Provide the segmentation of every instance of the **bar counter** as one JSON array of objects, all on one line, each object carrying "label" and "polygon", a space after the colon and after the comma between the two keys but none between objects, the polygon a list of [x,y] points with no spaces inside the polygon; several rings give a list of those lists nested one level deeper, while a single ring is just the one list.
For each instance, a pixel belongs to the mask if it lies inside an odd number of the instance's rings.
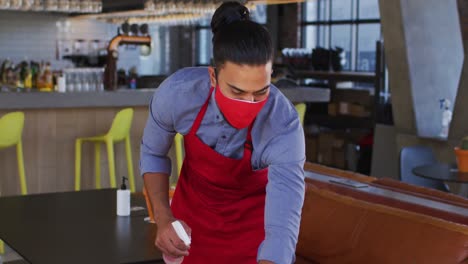
[{"label": "bar counter", "polygon": [[[156,89],[138,89],[136,90],[123,90],[99,92],[66,93],[46,92],[0,92],[0,116],[13,111],[23,111],[25,115],[25,124],[22,137],[28,193],[62,192],[74,190],[74,181],[75,141],[77,137],[86,137],[105,134],[109,129],[116,113],[123,108],[131,106],[134,110],[134,116],[131,131],[131,139],[134,173],[136,177],[137,190],[141,190],[143,181],[139,175],[138,167],[140,143],[148,114],[148,105]],[[0,195],[4,196],[21,194],[18,174],[15,147],[0,150]],[[321,88],[286,88],[280,89],[292,102],[328,102],[330,96],[329,90]],[[94,148],[92,144],[84,143],[82,151],[82,189],[94,189]],[[124,143],[116,143],[115,148],[116,174],[118,183],[121,176],[127,176],[124,147]],[[102,188],[109,187],[107,154],[103,145],[101,150]],[[170,149],[169,156],[174,158],[174,151]],[[177,167],[173,161],[173,168]]]},{"label": "bar counter", "polygon": [[[47,92],[0,92],[0,110],[15,109],[40,109],[63,108],[82,108],[105,107],[123,107],[148,106],[150,100],[156,89],[147,88],[134,90],[124,89],[120,89],[115,91],[93,92],[75,92],[69,93]],[[328,89],[307,87],[300,87],[296,88],[280,88],[280,91],[289,99],[293,102],[328,102],[330,97],[330,93]]]}]

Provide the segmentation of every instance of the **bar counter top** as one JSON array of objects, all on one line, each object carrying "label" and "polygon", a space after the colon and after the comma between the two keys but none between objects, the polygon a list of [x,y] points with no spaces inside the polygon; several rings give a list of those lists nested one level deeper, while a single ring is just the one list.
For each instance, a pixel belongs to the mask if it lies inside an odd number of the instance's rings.
[{"label": "bar counter top", "polygon": [[[0,92],[0,110],[23,109],[43,109],[66,108],[83,108],[106,107],[126,107],[147,106],[156,89],[140,89],[134,90],[124,89],[120,89],[115,91],[93,92],[70,92],[66,93],[50,92]],[[330,90],[323,88],[301,87],[295,88],[279,88],[287,98],[293,102],[328,102],[330,99]]]}]

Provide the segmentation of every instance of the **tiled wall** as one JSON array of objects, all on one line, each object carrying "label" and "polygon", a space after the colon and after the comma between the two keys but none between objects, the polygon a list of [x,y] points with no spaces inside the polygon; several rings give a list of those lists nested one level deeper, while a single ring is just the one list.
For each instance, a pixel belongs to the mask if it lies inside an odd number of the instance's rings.
[{"label": "tiled wall", "polygon": [[[7,11],[0,11],[0,60],[8,58],[17,63],[24,59],[41,61],[40,60],[50,61],[55,69],[73,65],[68,60],[56,60],[57,38],[62,37],[57,26],[57,22],[62,23],[67,20],[71,22],[68,35],[70,39],[76,39],[93,40],[91,39],[109,40],[117,34],[117,26],[92,20],[88,20],[68,19],[65,14],[25,12]],[[120,47],[118,66],[127,69],[133,66],[139,67],[140,61],[138,48],[133,50],[126,47]]]},{"label": "tiled wall", "polygon": [[28,13],[4,11],[0,11],[0,59],[8,58],[16,62],[24,59],[33,60],[45,60],[54,62],[55,58],[56,22],[65,17],[55,14]]}]

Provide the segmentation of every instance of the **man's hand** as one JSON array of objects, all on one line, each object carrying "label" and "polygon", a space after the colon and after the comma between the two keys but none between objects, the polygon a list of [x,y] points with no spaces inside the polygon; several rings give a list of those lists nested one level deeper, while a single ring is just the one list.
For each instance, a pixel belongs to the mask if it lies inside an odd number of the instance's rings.
[{"label": "man's hand", "polygon": [[[189,255],[188,251],[189,247],[185,245],[183,241],[179,238],[171,223],[177,220],[173,218],[166,218],[164,219],[159,219],[156,221],[157,225],[157,234],[155,244],[163,253],[171,257],[176,258]],[[183,226],[189,236],[191,235],[191,230],[183,221],[179,220]]]},{"label": "man's hand", "polygon": [[274,264],[276,263],[266,260],[260,260],[258,264]]},{"label": "man's hand", "polygon": [[[156,247],[160,249],[162,252],[170,257],[176,258],[182,256],[188,256],[188,248],[178,236],[173,227],[172,222],[176,221],[169,206],[169,175],[160,173],[144,173],[144,181],[147,193],[153,207],[153,212],[157,228],[157,232],[155,242]],[[191,233],[191,229],[182,221],[180,221],[189,236]]]}]

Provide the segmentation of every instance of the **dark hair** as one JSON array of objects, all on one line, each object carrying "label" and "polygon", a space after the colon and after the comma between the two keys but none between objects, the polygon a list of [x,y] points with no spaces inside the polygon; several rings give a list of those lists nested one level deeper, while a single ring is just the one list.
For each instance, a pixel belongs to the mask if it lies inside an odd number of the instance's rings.
[{"label": "dark hair", "polygon": [[271,37],[267,29],[255,22],[250,20],[249,10],[244,6],[238,2],[224,2],[221,6],[216,9],[211,21],[211,27],[213,34],[212,43],[213,41],[213,53],[215,66],[220,67],[228,61],[238,64],[257,65],[262,65],[267,63],[273,59],[273,47]]}]

